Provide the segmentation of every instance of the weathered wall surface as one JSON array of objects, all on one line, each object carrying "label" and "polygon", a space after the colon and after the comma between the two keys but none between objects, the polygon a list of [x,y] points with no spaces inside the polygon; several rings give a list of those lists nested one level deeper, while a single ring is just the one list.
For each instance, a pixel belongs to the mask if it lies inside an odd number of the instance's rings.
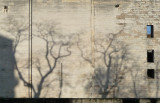
[{"label": "weathered wall surface", "polygon": [[[0,85],[0,97],[29,97],[30,92],[29,89],[32,89],[32,96],[36,98],[44,97],[57,98],[136,98],[155,98],[159,97],[159,51],[159,26],[160,22],[159,19],[160,15],[159,10],[160,4],[159,0],[104,0],[36,0],[32,1],[32,56],[32,84],[30,81],[28,61],[29,53],[29,0],[18,1],[16,0],[6,1],[0,0],[1,12],[1,29],[0,33],[2,37],[3,41],[10,43],[11,47],[5,49],[1,54],[6,52],[7,56],[2,55],[4,59],[0,59],[0,64],[4,67],[1,71],[0,81],[4,83],[4,87]],[[146,33],[146,25],[154,25],[154,38],[147,38]],[[154,49],[155,53],[154,63],[147,63],[147,50]],[[155,79],[147,79],[147,69],[155,69]],[[7,61],[11,62],[10,67],[4,66],[4,60],[10,57]],[[5,5],[9,6],[7,13],[4,13],[3,6]],[[115,7],[118,3],[120,7]],[[7,84],[11,85],[8,88]],[[11,77],[7,76],[9,73]],[[6,81],[11,80],[12,82]]]}]

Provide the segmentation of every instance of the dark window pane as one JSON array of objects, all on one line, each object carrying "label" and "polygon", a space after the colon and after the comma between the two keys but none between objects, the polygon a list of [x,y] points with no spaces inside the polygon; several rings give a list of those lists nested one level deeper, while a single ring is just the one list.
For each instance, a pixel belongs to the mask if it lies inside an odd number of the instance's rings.
[{"label": "dark window pane", "polygon": [[154,79],[154,69],[148,69],[147,71],[147,75],[149,79]]},{"label": "dark window pane", "polygon": [[148,50],[147,53],[147,62],[154,62],[154,50]]}]

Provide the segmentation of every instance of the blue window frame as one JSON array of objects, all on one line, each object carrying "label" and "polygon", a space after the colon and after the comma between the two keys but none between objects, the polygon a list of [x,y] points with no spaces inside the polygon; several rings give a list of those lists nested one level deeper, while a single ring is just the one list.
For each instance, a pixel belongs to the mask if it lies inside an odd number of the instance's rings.
[{"label": "blue window frame", "polygon": [[151,35],[151,26],[147,26],[147,35]]},{"label": "blue window frame", "polygon": [[154,34],[153,36],[153,25],[147,25],[147,37],[149,38],[153,38]]}]

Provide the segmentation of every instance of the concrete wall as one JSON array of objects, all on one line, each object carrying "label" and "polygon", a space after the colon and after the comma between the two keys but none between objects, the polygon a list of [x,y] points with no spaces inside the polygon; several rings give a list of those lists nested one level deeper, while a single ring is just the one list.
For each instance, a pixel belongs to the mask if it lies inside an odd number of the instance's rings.
[{"label": "concrete wall", "polygon": [[[30,97],[32,92],[32,97],[39,98],[93,98],[159,98],[159,60],[159,36],[159,20],[160,14],[159,10],[160,4],[160,0],[82,0],[36,0],[32,1],[32,44],[29,45],[29,0],[14,0],[8,1],[0,0],[1,13],[0,20],[0,35],[7,40],[12,41],[12,50],[13,50],[11,70],[5,73],[1,72],[2,76],[1,82],[11,78],[13,86],[11,86],[13,93],[6,92],[9,87],[5,86],[0,86],[0,90],[6,89],[6,91],[0,92],[0,97]],[[147,63],[147,50],[149,50],[154,48],[155,54],[154,63]],[[154,38],[147,38],[146,33],[146,25],[154,25]],[[148,79],[147,74],[147,69],[155,69],[155,79]],[[29,49],[32,45],[32,75],[30,75],[29,56]],[[4,5],[8,5],[8,12],[4,13]],[[6,73],[11,73],[13,77],[5,77]],[[6,71],[9,67],[5,67]],[[119,4],[119,7],[114,6]],[[32,76],[32,83],[30,80]]]}]

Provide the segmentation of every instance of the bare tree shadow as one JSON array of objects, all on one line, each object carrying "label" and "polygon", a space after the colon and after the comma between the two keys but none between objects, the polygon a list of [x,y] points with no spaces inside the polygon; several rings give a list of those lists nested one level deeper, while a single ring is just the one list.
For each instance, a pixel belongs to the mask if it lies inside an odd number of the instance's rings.
[{"label": "bare tree shadow", "polygon": [[119,93],[119,85],[123,80],[125,76],[125,75],[129,70],[129,69],[126,65],[129,58],[128,56],[129,54],[127,50],[127,45],[123,45],[125,44],[122,42],[118,42],[118,45],[117,43],[109,46],[107,51],[102,52],[98,51],[99,52],[102,54],[102,58],[104,65],[101,63],[96,67],[95,68],[94,74],[92,78],[93,79],[92,82],[94,85],[93,89],[95,93],[101,94],[102,98],[110,97],[117,98]]},{"label": "bare tree shadow", "polygon": [[95,38],[94,44],[95,46],[95,55],[96,53],[95,60],[96,64],[94,65],[92,65],[92,58],[91,58],[83,51],[87,48],[86,47],[82,47],[81,44],[83,41],[81,38],[82,35],[78,35],[78,39],[79,37],[77,44],[78,49],[80,50],[81,56],[85,61],[89,63],[94,70],[93,77],[92,75],[92,80],[86,86],[86,91],[90,89],[91,90],[91,94],[97,94],[101,96],[102,98],[106,98],[110,97],[115,98],[119,97],[120,87],[120,86],[124,81],[126,76],[125,75],[129,73],[130,73],[131,67],[127,65],[129,61],[132,61],[131,53],[129,51],[127,43],[124,42],[117,39],[117,36],[124,32],[123,31],[125,26],[125,24],[122,29],[116,33],[110,33],[102,36],[96,37]]},{"label": "bare tree shadow", "polygon": [[[47,79],[53,72],[60,61],[64,58],[70,56],[72,52],[71,53],[70,49],[73,44],[72,41],[73,34],[69,35],[64,35],[60,33],[58,33],[56,27],[57,27],[57,23],[53,22],[49,22],[45,21],[44,23],[44,21],[40,23],[35,23],[34,25],[37,31],[38,32],[34,33],[33,38],[37,38],[45,43],[45,48],[44,46],[43,50],[40,50],[43,55],[44,59],[43,59],[46,63],[47,66],[45,67],[43,67],[39,64],[43,64],[41,60],[41,56],[36,57],[35,56],[33,65],[36,65],[36,67],[41,77],[39,80],[41,80],[40,81],[37,86],[38,89],[36,90],[34,86],[32,86],[35,98],[39,98],[43,89],[45,86],[46,84],[49,88],[49,86],[54,80],[54,79],[51,81],[47,81]],[[63,72],[62,63],[61,65],[61,70],[59,75],[60,75],[59,83],[59,87],[60,89],[58,97],[60,98],[62,94],[62,91],[63,83],[65,83],[63,80]],[[47,72],[43,72],[44,69]]]},{"label": "bare tree shadow", "polygon": [[[19,61],[15,58],[12,62],[14,65],[14,67],[19,77],[19,81],[20,80],[25,84],[23,85],[33,90],[33,97],[35,98],[39,98],[41,94],[43,88],[50,85],[53,81],[49,82],[46,81],[46,80],[50,74],[51,75],[55,69],[57,65],[60,60],[71,55],[71,53],[70,49],[72,45],[71,38],[72,40],[73,34],[67,36],[60,33],[57,33],[56,30],[57,23],[52,22],[46,22],[44,21],[40,23],[35,23],[34,25],[36,33],[34,33],[33,38],[38,38],[45,43],[45,48],[43,48],[43,51],[45,52],[40,51],[44,54],[44,61],[46,61],[47,65],[48,66],[44,68],[49,70],[45,73],[41,71],[45,69],[40,65],[44,63],[41,62],[41,58],[38,57],[36,58],[33,57],[33,60],[32,65],[33,65],[37,68],[38,72],[41,77],[41,78],[38,79],[40,80],[37,86],[36,86],[29,81],[28,80],[24,74],[23,74],[18,65]],[[7,23],[2,27],[6,32],[10,33],[10,37],[13,38],[13,44],[11,47],[13,52],[13,56],[15,56],[18,52],[17,48],[18,48],[20,44],[26,40],[28,40],[28,26],[24,19],[18,19],[11,16],[8,16],[6,19]],[[60,90],[59,97],[61,97],[63,84],[64,83],[64,80],[62,84],[62,74],[61,72],[61,77],[59,81],[60,83]],[[28,62],[23,66],[27,67],[29,66]]]}]

